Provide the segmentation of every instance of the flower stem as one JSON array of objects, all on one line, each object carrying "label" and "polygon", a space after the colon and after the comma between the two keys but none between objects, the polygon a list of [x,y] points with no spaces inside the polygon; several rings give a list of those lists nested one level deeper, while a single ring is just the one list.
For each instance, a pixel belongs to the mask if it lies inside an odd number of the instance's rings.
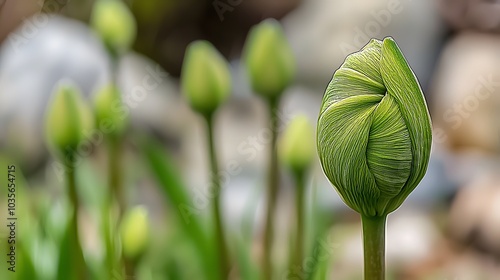
[{"label": "flower stem", "polygon": [[[122,151],[123,137],[120,133],[107,135],[108,161],[108,183],[109,187],[107,207],[109,212],[104,213],[110,216],[107,222],[107,244],[108,250],[107,254],[108,268],[112,274],[119,270],[118,266],[122,265],[124,266],[126,275],[128,275],[127,264],[124,256],[116,256],[115,249],[117,246],[117,240],[114,235],[118,233],[118,227],[120,224],[123,216],[127,209],[127,200],[123,185],[122,168],[121,164],[122,156]],[[120,56],[113,52],[109,52],[109,55],[111,63],[111,83],[118,89],[119,68]],[[118,207],[118,211],[115,213],[116,207]]]},{"label": "flower stem", "polygon": [[72,263],[75,274],[78,280],[82,280],[86,279],[86,273],[85,262],[82,248],[80,243],[78,221],[78,211],[80,207],[76,186],[75,173],[74,165],[70,165],[72,166],[67,166],[66,170],[68,191],[69,191],[69,197],[73,207],[73,211],[72,216],[70,222],[70,230],[72,234],[71,238],[72,254]]},{"label": "flower stem", "polygon": [[122,183],[121,168],[120,164],[121,160],[121,139],[118,137],[112,137],[112,139],[109,139],[108,149],[109,157],[108,161],[109,175],[109,182],[110,190],[109,199],[112,206],[113,198],[115,198],[118,204],[119,211],[118,218],[118,222],[120,222],[121,218],[126,210],[126,201]]},{"label": "flower stem", "polygon": [[116,244],[114,235],[117,232],[111,228],[115,229],[112,217],[112,199],[108,199],[105,204],[102,210],[102,223],[104,239],[106,251],[106,259],[105,257],[107,275],[109,279],[112,279],[114,274],[118,271],[117,268],[115,253]]},{"label": "flower stem", "polygon": [[297,171],[295,174],[295,182],[296,186],[295,191],[296,225],[296,238],[295,247],[294,266],[300,267],[304,258],[304,209],[305,192],[304,177],[304,173]]},{"label": "flower stem", "polygon": [[386,216],[381,216],[369,217],[362,215],[363,236],[364,248],[364,270],[365,280],[385,280],[385,236]]},{"label": "flower stem", "polygon": [[216,242],[219,255],[220,269],[223,279],[227,279],[229,272],[228,252],[226,247],[224,229],[221,214],[221,189],[217,157],[215,149],[213,120],[213,114],[206,115],[208,134],[209,150],[211,171],[212,189],[214,194],[212,203],[213,209],[213,215],[215,220]]},{"label": "flower stem", "polygon": [[[108,181],[110,189],[110,194],[109,198],[112,206],[113,204],[113,199],[116,199],[119,208],[118,217],[118,223],[120,222],[123,215],[127,208],[122,179],[121,168],[122,136],[118,134],[117,135],[111,134],[107,135],[108,159],[108,168],[109,176]],[[121,58],[112,52],[109,53],[111,62],[112,84],[118,89],[119,64]]]},{"label": "flower stem", "polygon": [[279,122],[276,110],[277,110],[279,103],[279,98],[269,100],[269,109],[271,121],[271,134],[272,132],[271,145],[269,151],[269,167],[267,193],[267,200],[266,217],[264,233],[263,256],[262,260],[263,276],[263,280],[270,280],[273,274],[272,269],[272,247],[274,231],[273,229],[274,221],[274,212],[275,212],[279,181],[279,176],[277,152],[276,148],[277,136]]},{"label": "flower stem", "polygon": [[125,275],[125,279],[137,279],[136,270],[136,262],[137,261],[125,258],[124,259]]}]

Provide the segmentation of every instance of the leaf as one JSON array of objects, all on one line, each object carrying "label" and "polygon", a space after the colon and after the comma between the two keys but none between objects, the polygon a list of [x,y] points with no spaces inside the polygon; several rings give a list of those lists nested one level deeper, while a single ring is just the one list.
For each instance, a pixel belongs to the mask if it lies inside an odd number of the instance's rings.
[{"label": "leaf", "polygon": [[178,172],[169,156],[159,144],[150,139],[143,139],[141,142],[141,147],[144,152],[148,166],[161,187],[166,199],[172,205],[177,217],[178,223],[183,229],[187,237],[191,239],[195,247],[198,251],[198,255],[206,273],[207,279],[221,279],[218,276],[218,260],[214,251],[213,242],[209,242],[209,237],[202,227],[198,211],[192,204],[191,200],[187,192],[188,188],[183,183]]}]

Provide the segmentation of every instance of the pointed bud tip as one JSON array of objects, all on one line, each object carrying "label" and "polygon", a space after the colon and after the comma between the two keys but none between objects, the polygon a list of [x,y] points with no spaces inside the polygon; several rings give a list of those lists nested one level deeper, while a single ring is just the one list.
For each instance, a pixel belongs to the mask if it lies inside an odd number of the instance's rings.
[{"label": "pointed bud tip", "polygon": [[93,118],[90,109],[84,100],[78,88],[69,82],[63,81],[57,85],[46,110],[45,123],[45,134],[47,143],[50,149],[58,155],[63,155],[70,150],[75,150],[84,138],[84,134],[93,128]]},{"label": "pointed bud tip", "polygon": [[122,244],[123,251],[125,256],[131,259],[135,259],[141,256],[145,251],[149,242],[150,228],[149,215],[147,209],[143,206],[135,206],[126,213],[122,221],[120,228],[120,233]]},{"label": "pointed bud tip", "polygon": [[272,98],[281,94],[292,82],[296,72],[296,66],[295,57],[289,43],[279,22],[273,19],[267,19],[252,28],[245,43],[244,54],[244,59],[248,76],[252,87],[255,92],[268,98]]},{"label": "pointed bud tip", "polygon": [[206,41],[194,41],[187,48],[182,68],[181,79],[181,85],[183,93],[192,108],[198,112],[204,114],[208,114],[214,111],[228,98],[231,88],[231,76],[228,63],[225,59],[215,48],[212,44]]},{"label": "pointed bud tip", "polygon": [[109,51],[116,55],[120,54],[128,50],[135,39],[137,30],[135,19],[128,7],[122,1],[116,0],[97,0],[94,5],[91,17],[91,25],[98,34],[101,37]]},{"label": "pointed bud tip", "polygon": [[125,130],[128,123],[128,116],[125,109],[119,89],[114,84],[108,84],[96,92],[94,98],[94,109],[97,127],[106,126],[109,135],[117,136],[122,134]]},{"label": "pointed bud tip", "polygon": [[307,116],[303,115],[298,115],[292,119],[281,138],[279,145],[280,158],[283,163],[294,172],[305,172],[311,165],[316,155],[314,129]]}]

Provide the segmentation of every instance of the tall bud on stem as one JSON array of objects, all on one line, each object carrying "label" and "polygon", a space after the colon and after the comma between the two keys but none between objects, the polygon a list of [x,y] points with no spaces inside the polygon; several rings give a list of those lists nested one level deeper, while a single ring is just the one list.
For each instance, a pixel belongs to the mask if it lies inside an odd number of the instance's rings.
[{"label": "tall bud on stem", "polygon": [[318,152],[324,172],[345,203],[362,215],[365,256],[365,279],[384,279],[385,223],[387,215],[398,208],[419,183],[427,170],[432,140],[431,123],[425,100],[416,77],[393,39],[389,37],[381,41],[373,39],[361,50],[348,56],[340,68],[335,72],[324,96],[317,127],[317,142]]},{"label": "tall bud on stem", "polygon": [[307,174],[315,158],[314,129],[308,119],[305,115],[300,115],[293,118],[280,140],[279,147],[279,155],[283,164],[287,167],[294,177],[295,185],[295,214],[296,222],[295,239],[292,260],[292,267],[300,267],[304,261],[305,231],[305,218],[306,182]]},{"label": "tall bud on stem", "polygon": [[[80,205],[77,189],[75,176],[78,153],[80,146],[85,138],[85,133],[90,133],[93,127],[93,119],[91,111],[82,97],[78,89],[71,84],[61,83],[54,92],[46,112],[45,121],[45,135],[47,144],[52,153],[64,163],[66,178],[66,182],[70,201],[73,207],[73,213],[69,224],[68,239],[71,249],[72,254],[71,259],[72,270],[78,279],[85,279],[87,271],[80,242],[78,222],[78,212]],[[61,263],[66,260],[60,260]]]},{"label": "tall bud on stem", "polygon": [[182,69],[181,78],[181,84],[183,93],[191,107],[205,118],[207,126],[207,138],[210,162],[212,185],[211,187],[214,194],[212,203],[215,226],[215,233],[220,265],[220,275],[221,279],[226,279],[229,273],[230,265],[221,211],[221,186],[214,135],[214,114],[216,110],[229,96],[231,88],[231,78],[229,70],[229,65],[219,52],[207,41],[196,41],[189,45],[186,52]]},{"label": "tall bud on stem", "polygon": [[296,68],[294,55],[279,22],[272,19],[267,19],[252,28],[245,44],[244,55],[244,59],[248,76],[253,90],[267,101],[271,120],[271,129],[272,133],[270,153],[269,156],[266,217],[264,228],[263,255],[262,261],[263,279],[267,280],[273,277],[271,256],[272,252],[274,217],[279,184],[279,173],[276,147],[278,124],[279,126],[278,113],[280,98],[285,89],[291,84],[295,76]]}]

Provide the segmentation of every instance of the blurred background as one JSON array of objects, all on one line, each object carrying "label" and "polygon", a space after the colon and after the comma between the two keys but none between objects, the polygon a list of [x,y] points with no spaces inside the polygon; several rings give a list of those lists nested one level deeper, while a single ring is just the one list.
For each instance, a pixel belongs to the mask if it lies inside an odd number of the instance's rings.
[{"label": "blurred background", "polygon": [[[296,114],[305,114],[315,126],[324,91],[333,74],[348,54],[358,50],[372,38],[394,37],[419,80],[427,100],[433,123],[434,140],[429,168],[424,179],[399,210],[389,216],[387,234],[387,269],[389,279],[500,279],[500,2],[487,0],[374,0],[252,0],[124,0],[137,21],[137,35],[130,50],[119,60],[116,81],[124,97],[142,88],[142,96],[129,103],[131,124],[125,135],[122,161],[126,199],[130,206],[142,205],[148,210],[151,229],[149,245],[132,279],[204,279],[200,257],[188,236],[179,208],[156,179],[137,141],[137,136],[146,135],[158,142],[175,165],[175,171],[191,203],[199,206],[192,216],[201,221],[203,228],[211,228],[207,191],[210,181],[204,120],[192,111],[181,93],[179,78],[187,44],[200,39],[210,41],[229,62],[233,86],[230,99],[216,113],[215,137],[220,170],[236,169],[222,180],[222,212],[231,256],[241,265],[231,270],[230,279],[257,279],[264,217],[269,121],[265,102],[252,92],[240,57],[249,29],[266,18],[275,18],[282,24],[297,61],[297,76],[283,96],[278,114],[281,127],[285,127]],[[7,209],[6,189],[7,165],[16,164],[18,226],[16,239],[23,245],[18,254],[18,269],[23,270],[23,263],[30,263],[35,276],[9,273],[2,258],[0,279],[56,279],[59,235],[69,208],[59,166],[48,151],[44,141],[43,118],[54,86],[61,80],[72,80],[90,101],[95,91],[113,79],[111,63],[103,44],[89,25],[93,0],[0,0],[0,113],[1,209]],[[342,202],[323,174],[316,159],[307,180],[307,247],[310,252],[300,267],[287,268],[291,229],[294,222],[293,199],[294,185],[292,176],[281,168],[273,255],[276,279],[311,279],[309,261],[323,268],[323,279],[362,279],[363,254],[359,216]],[[80,237],[87,263],[97,271],[105,253],[99,231],[99,206],[106,186],[106,155],[104,145],[96,145],[78,166],[79,191],[83,205],[79,211]],[[2,244],[9,234],[8,228],[1,226],[0,233]],[[7,210],[0,210],[2,224],[7,221]],[[145,79],[154,79],[154,86],[144,87]],[[319,259],[316,250],[324,250]]]}]

